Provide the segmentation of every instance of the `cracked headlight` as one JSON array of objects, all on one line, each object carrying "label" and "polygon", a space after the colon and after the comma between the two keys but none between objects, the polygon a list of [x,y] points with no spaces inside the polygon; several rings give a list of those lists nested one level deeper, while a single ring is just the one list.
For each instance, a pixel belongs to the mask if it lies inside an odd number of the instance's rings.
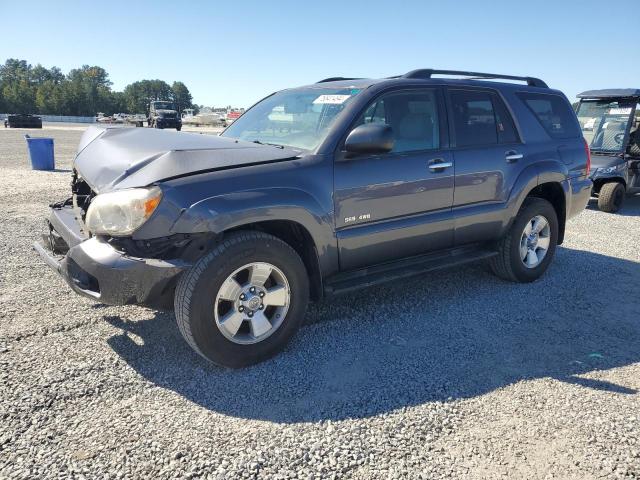
[{"label": "cracked headlight", "polygon": [[91,202],[87,212],[85,223],[88,230],[94,234],[102,234],[114,236],[125,236],[130,234],[142,225],[153,214],[163,195],[159,187],[151,188],[139,188],[129,189],[107,193],[97,195]]}]

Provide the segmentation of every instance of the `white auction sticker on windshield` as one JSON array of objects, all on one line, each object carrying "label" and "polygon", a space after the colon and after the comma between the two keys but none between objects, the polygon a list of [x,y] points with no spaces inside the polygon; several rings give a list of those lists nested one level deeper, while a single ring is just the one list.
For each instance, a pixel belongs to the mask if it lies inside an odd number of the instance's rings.
[{"label": "white auction sticker on windshield", "polygon": [[611,108],[608,113],[610,115],[628,115],[630,114],[632,109],[630,107],[628,108]]},{"label": "white auction sticker on windshield", "polygon": [[312,104],[343,104],[347,99],[351,97],[351,95],[335,94],[324,94],[326,95],[321,95],[314,100]]}]

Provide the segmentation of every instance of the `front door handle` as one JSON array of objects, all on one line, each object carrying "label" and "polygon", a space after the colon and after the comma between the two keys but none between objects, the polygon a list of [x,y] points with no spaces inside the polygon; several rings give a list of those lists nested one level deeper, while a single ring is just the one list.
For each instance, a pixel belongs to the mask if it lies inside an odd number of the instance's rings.
[{"label": "front door handle", "polygon": [[446,162],[441,159],[434,159],[429,162],[428,168],[433,171],[440,171],[442,170],[453,166],[453,162]]},{"label": "front door handle", "polygon": [[515,151],[509,151],[505,153],[505,158],[508,164],[509,163],[514,163],[523,158],[523,154],[519,153]]}]

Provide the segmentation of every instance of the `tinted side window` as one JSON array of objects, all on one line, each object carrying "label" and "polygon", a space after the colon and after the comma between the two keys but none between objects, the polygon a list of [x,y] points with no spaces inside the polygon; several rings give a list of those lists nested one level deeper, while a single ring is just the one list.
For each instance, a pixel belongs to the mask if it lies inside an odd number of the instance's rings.
[{"label": "tinted side window", "polygon": [[377,100],[368,107],[358,123],[386,123],[392,127],[395,140],[393,152],[405,152],[409,151],[438,149],[440,144],[439,139],[439,128],[438,105],[436,92],[432,90],[397,92],[384,95]]},{"label": "tinted side window", "polygon": [[534,115],[550,136],[555,139],[563,139],[579,137],[581,134],[576,119],[575,114],[566,100],[560,96],[549,94],[541,94],[521,92],[517,94]]},{"label": "tinted side window", "polygon": [[453,117],[456,136],[456,145],[460,147],[473,146],[493,145],[498,143],[496,123],[492,102],[489,94],[481,92],[460,91],[458,92],[453,92],[451,96],[453,111]]},{"label": "tinted side window", "polygon": [[496,95],[493,96],[496,118],[496,123],[499,143],[514,143],[520,140],[518,135],[511,115],[501,99]]},{"label": "tinted side window", "polygon": [[456,146],[461,147],[495,145],[499,143],[511,143],[519,141],[512,118],[503,103],[497,95],[488,92],[458,91],[453,90],[451,94],[451,101],[453,112],[453,122],[456,135]]}]

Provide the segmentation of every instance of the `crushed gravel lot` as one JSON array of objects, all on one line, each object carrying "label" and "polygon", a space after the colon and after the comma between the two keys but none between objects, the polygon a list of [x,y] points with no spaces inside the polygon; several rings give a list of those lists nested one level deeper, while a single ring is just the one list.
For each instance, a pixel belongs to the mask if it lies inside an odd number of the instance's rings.
[{"label": "crushed gravel lot", "polygon": [[105,306],[77,296],[38,257],[30,246],[43,232],[49,203],[70,196],[70,166],[84,126],[47,125],[28,134],[55,138],[57,172],[31,171],[22,130],[0,130],[0,478],[470,478],[559,478],[563,479],[640,478],[640,197],[630,198],[619,215],[604,214],[591,206],[567,226],[566,239],[546,276],[529,285],[505,283],[489,274],[483,265],[435,273],[309,306],[306,325],[283,354],[256,367],[235,371],[212,367],[190,350],[179,334],[172,314],[131,307]]}]

